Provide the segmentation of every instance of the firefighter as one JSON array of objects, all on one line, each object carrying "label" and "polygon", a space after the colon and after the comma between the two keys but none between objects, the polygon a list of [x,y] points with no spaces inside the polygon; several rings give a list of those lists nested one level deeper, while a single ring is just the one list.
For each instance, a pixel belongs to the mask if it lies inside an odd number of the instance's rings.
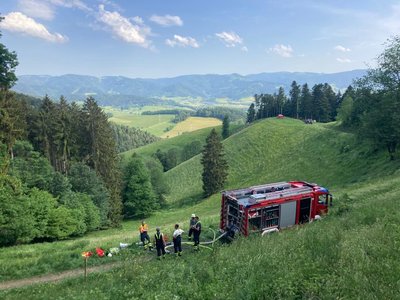
[{"label": "firefighter", "polygon": [[199,250],[200,237],[201,231],[201,223],[198,216],[195,217],[196,222],[193,228],[194,244],[194,250]]},{"label": "firefighter", "polygon": [[174,250],[175,256],[181,256],[182,251],[181,242],[181,236],[184,231],[183,230],[179,228],[179,224],[175,224],[175,230],[173,234],[173,240]]},{"label": "firefighter", "polygon": [[154,236],[154,241],[156,248],[157,252],[157,256],[160,261],[161,258],[161,254],[164,259],[165,257],[166,252],[165,249],[165,242],[163,233],[160,232],[160,228],[158,226],[156,229],[156,232]]},{"label": "firefighter", "polygon": [[194,226],[196,223],[196,216],[197,215],[193,214],[192,213],[191,218],[189,221],[189,227],[188,240],[190,241],[194,230]]},{"label": "firefighter", "polygon": [[147,250],[148,246],[151,251],[151,246],[150,239],[148,233],[148,226],[144,220],[143,219],[140,228],[139,226],[140,235],[140,239],[144,247],[144,250]]}]

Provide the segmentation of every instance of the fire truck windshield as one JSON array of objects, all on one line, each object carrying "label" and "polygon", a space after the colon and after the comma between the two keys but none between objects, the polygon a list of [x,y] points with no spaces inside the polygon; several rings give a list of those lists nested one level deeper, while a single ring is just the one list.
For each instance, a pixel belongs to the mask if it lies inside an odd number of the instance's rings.
[{"label": "fire truck windshield", "polygon": [[321,204],[327,205],[328,201],[328,194],[321,194],[323,195],[319,195],[318,203]]}]

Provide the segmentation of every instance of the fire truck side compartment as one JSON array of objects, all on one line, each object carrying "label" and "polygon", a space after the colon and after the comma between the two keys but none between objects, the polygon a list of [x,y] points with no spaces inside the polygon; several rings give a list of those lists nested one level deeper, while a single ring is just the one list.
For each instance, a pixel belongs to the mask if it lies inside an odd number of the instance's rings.
[{"label": "fire truck side compartment", "polygon": [[289,227],[295,225],[296,221],[296,210],[297,206],[296,205],[297,201],[292,201],[285,203],[281,204],[280,209],[280,219],[279,226],[280,228]]}]

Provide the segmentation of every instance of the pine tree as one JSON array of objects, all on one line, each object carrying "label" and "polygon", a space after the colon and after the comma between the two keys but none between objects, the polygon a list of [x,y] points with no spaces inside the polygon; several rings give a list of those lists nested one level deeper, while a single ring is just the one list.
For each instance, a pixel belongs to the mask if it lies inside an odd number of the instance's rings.
[{"label": "pine tree", "polygon": [[312,90],[313,108],[313,115],[318,121],[319,122],[325,122],[329,121],[329,116],[330,112],[329,103],[324,92],[324,85],[322,84],[317,84],[315,85],[314,85]]},{"label": "pine tree", "polygon": [[299,119],[300,105],[300,94],[301,92],[300,88],[300,84],[299,86],[296,81],[293,81],[291,85],[291,89],[289,93],[290,95],[290,100],[291,106],[290,108],[291,112],[291,116],[296,117],[296,119]]},{"label": "pine tree", "polygon": [[327,100],[329,108],[328,107],[329,116],[327,121],[330,121],[335,120],[338,106],[337,97],[336,93],[334,92],[332,88],[329,84],[325,83],[323,87],[323,90],[325,97]]},{"label": "pine tree", "polygon": [[228,115],[226,115],[223,120],[222,129],[222,138],[224,139],[228,138],[230,134],[229,129],[230,124],[230,120]]},{"label": "pine tree", "polygon": [[301,95],[301,113],[303,118],[306,119],[310,118],[311,120],[313,117],[313,111],[312,96],[308,87],[307,83],[306,83],[302,86]]},{"label": "pine tree", "polygon": [[109,219],[113,225],[118,225],[121,220],[122,203],[120,196],[120,173],[118,167],[118,157],[113,132],[109,123],[106,115],[98,105],[94,98],[90,97],[85,100],[82,111],[84,119],[83,122],[84,126],[81,137],[86,143],[83,153],[83,157],[87,162],[87,164],[95,170],[97,174],[101,177],[110,193],[110,202]]},{"label": "pine tree", "polygon": [[226,160],[225,160],[223,148],[220,138],[215,129],[212,129],[211,134],[207,137],[205,146],[202,153],[203,155],[201,161],[203,168],[202,178],[203,184],[203,189],[205,197],[209,196],[223,188],[228,174],[228,165]]},{"label": "pine tree", "polygon": [[252,103],[251,104],[248,110],[247,115],[247,123],[251,123],[255,121],[256,116],[255,105],[256,104]]},{"label": "pine tree", "polygon": [[277,114],[281,114],[283,113],[283,109],[285,104],[287,100],[283,87],[279,87],[278,93],[276,97],[277,105],[277,111],[276,116]]}]

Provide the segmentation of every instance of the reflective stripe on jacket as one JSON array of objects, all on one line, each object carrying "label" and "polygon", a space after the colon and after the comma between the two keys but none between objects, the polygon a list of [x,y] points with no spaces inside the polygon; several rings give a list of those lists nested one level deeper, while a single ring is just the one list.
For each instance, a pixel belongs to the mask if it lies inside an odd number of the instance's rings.
[{"label": "reflective stripe on jacket", "polygon": [[158,246],[164,245],[164,238],[162,233],[160,231],[159,233],[155,233],[154,238],[155,236],[155,241],[156,245],[160,245]]}]

